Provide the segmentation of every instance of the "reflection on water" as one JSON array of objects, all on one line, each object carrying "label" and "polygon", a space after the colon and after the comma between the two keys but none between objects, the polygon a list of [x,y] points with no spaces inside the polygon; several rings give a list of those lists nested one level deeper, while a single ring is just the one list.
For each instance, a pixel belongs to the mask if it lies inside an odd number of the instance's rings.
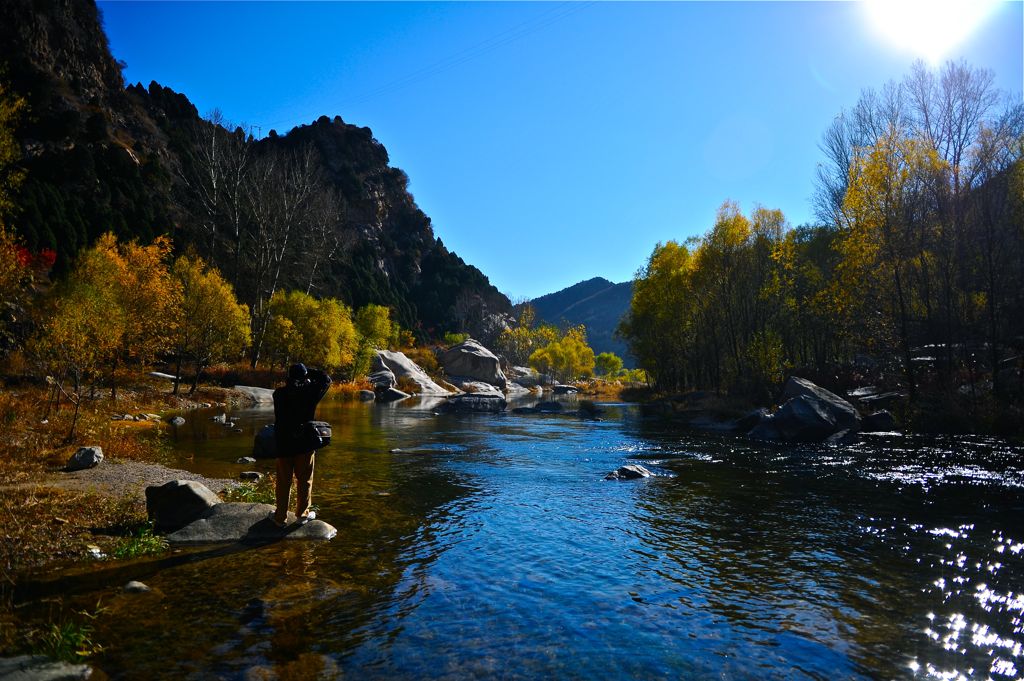
[{"label": "reflection on water", "polygon": [[[151,594],[121,595],[112,579],[69,601],[69,609],[102,599],[108,610],[97,621],[97,638],[109,645],[98,663],[115,678],[245,678],[263,669],[294,678],[353,675],[363,678],[901,678],[1018,678],[1024,665],[1024,468],[1021,449],[996,440],[881,437],[848,449],[767,447],[732,438],[690,436],[641,420],[629,405],[608,405],[602,423],[566,416],[435,416],[430,405],[323,404],[320,415],[334,424],[334,445],[318,457],[314,501],[340,534],[330,544],[280,544],[239,552],[207,552],[147,573]],[[257,429],[273,417],[267,410],[236,413],[238,434],[198,413],[179,431],[172,463],[210,475],[234,477]],[[659,477],[635,482],[603,482],[603,474],[630,460],[649,466]]]}]

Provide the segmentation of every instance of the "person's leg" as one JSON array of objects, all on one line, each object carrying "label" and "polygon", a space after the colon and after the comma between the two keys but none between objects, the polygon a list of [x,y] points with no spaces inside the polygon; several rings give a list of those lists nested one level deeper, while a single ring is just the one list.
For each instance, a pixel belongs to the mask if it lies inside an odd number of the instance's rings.
[{"label": "person's leg", "polygon": [[292,457],[277,457],[276,473],[277,474],[275,491],[276,501],[276,508],[274,516],[275,521],[279,524],[286,522],[287,516],[292,478],[295,467],[295,459]]},{"label": "person's leg", "polygon": [[311,498],[312,481],[314,469],[314,452],[310,452],[303,454],[299,454],[294,457],[294,462],[297,492],[297,497],[296,516],[301,518],[307,514]]}]

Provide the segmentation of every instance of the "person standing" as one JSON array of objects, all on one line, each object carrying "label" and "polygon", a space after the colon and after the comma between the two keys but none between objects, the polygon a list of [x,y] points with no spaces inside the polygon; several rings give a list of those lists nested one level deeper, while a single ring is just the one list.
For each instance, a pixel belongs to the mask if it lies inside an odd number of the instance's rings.
[{"label": "person standing", "polygon": [[290,367],[286,385],[274,391],[275,435],[277,450],[276,510],[273,515],[273,521],[279,528],[286,525],[292,481],[294,476],[297,490],[296,515],[301,524],[315,518],[315,513],[309,510],[311,496],[315,450],[307,449],[308,441],[305,437],[305,424],[314,420],[316,408],[326,393],[332,381],[329,375],[319,369],[308,370],[304,364],[299,363]]}]

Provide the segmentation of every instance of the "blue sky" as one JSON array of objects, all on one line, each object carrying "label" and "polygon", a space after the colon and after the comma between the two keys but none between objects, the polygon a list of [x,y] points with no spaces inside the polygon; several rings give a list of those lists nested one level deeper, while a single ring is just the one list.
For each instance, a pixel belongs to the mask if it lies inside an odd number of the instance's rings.
[{"label": "blue sky", "polygon": [[[719,204],[731,198],[748,211],[757,204],[782,209],[793,225],[812,220],[810,200],[821,135],[837,112],[854,104],[860,91],[904,76],[922,50],[887,36],[870,20],[865,5],[853,2],[501,3],[204,3],[100,2],[114,57],[127,61],[127,81],[156,81],[186,94],[202,113],[219,107],[230,121],[281,132],[328,114],[371,129],[388,150],[393,164],[409,173],[411,190],[446,245],[488,275],[497,287],[515,298],[539,296],[597,275],[619,282],[631,278],[659,240],[683,239],[710,229]],[[998,86],[1020,99],[1024,55],[1022,2],[999,3],[970,36],[942,55],[994,70]],[[905,36],[921,24],[911,17]]]}]

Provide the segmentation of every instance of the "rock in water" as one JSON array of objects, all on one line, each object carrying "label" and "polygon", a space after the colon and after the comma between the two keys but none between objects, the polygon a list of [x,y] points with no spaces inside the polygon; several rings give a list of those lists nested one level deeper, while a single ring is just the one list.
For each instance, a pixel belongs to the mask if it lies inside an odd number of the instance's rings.
[{"label": "rock in water", "polygon": [[217,495],[200,483],[194,481],[174,480],[160,486],[150,486],[146,488],[147,513],[158,531],[174,531],[197,519],[221,502]]},{"label": "rock in water", "polygon": [[869,432],[889,432],[897,430],[897,425],[893,416],[888,410],[881,410],[873,413],[866,417],[862,423],[862,430]]},{"label": "rock in water", "polygon": [[393,387],[391,387],[377,392],[376,399],[378,402],[387,403],[402,400],[410,397],[410,395]]},{"label": "rock in water", "polygon": [[244,471],[239,474],[239,479],[243,481],[255,482],[259,482],[263,478],[263,474],[259,472],[255,471]]},{"label": "rock in water", "polygon": [[91,446],[89,447],[81,447],[70,457],[66,465],[65,470],[70,472],[92,468],[98,465],[103,461],[104,457],[101,446]]},{"label": "rock in water", "polygon": [[788,399],[805,396],[815,399],[835,420],[836,430],[850,430],[855,432],[860,430],[860,415],[852,404],[831,392],[805,379],[791,376],[787,381],[783,389],[783,397]]},{"label": "rock in water", "polygon": [[376,396],[374,392],[370,390],[360,390],[357,394],[359,400],[366,402],[375,400]]},{"label": "rock in water", "polygon": [[253,457],[241,457],[236,460],[236,464],[251,464],[256,462],[256,459]]},{"label": "rock in water", "polygon": [[375,391],[382,391],[394,388],[397,384],[397,380],[395,374],[389,369],[385,367],[372,372],[368,375],[368,379],[373,386]]},{"label": "rock in water", "polygon": [[93,673],[93,668],[84,664],[75,664],[54,660],[48,657],[39,655],[24,655],[15,657],[0,658],[0,679],[11,681],[84,681],[96,677]]},{"label": "rock in water", "polygon": [[464,394],[450,397],[446,402],[439,407],[439,411],[450,413],[498,413],[505,410],[507,403],[501,395],[477,394]]},{"label": "rock in water", "polygon": [[638,479],[651,477],[654,475],[649,470],[642,466],[637,464],[629,464],[621,467],[616,470],[609,473],[605,476],[604,480],[625,480]]},{"label": "rock in water", "polygon": [[175,416],[169,420],[171,425],[178,427],[182,426],[187,422],[184,418],[180,416]]},{"label": "rock in water", "polygon": [[123,591],[127,593],[143,593],[151,591],[151,587],[141,582],[132,580],[128,582],[123,588]]},{"label": "rock in water", "polygon": [[494,354],[474,339],[469,339],[448,349],[439,356],[439,360],[447,375],[464,377],[485,382],[503,389],[506,387],[507,379],[500,367],[500,361]]},{"label": "rock in water", "polygon": [[803,395],[789,400],[776,413],[764,418],[759,424],[748,433],[749,437],[767,440],[779,440],[789,442],[814,442],[821,441],[838,431],[835,419],[823,403],[808,395]]},{"label": "rock in water", "polygon": [[553,386],[552,390],[554,394],[575,394],[579,392],[579,390],[576,386],[560,384]]}]

